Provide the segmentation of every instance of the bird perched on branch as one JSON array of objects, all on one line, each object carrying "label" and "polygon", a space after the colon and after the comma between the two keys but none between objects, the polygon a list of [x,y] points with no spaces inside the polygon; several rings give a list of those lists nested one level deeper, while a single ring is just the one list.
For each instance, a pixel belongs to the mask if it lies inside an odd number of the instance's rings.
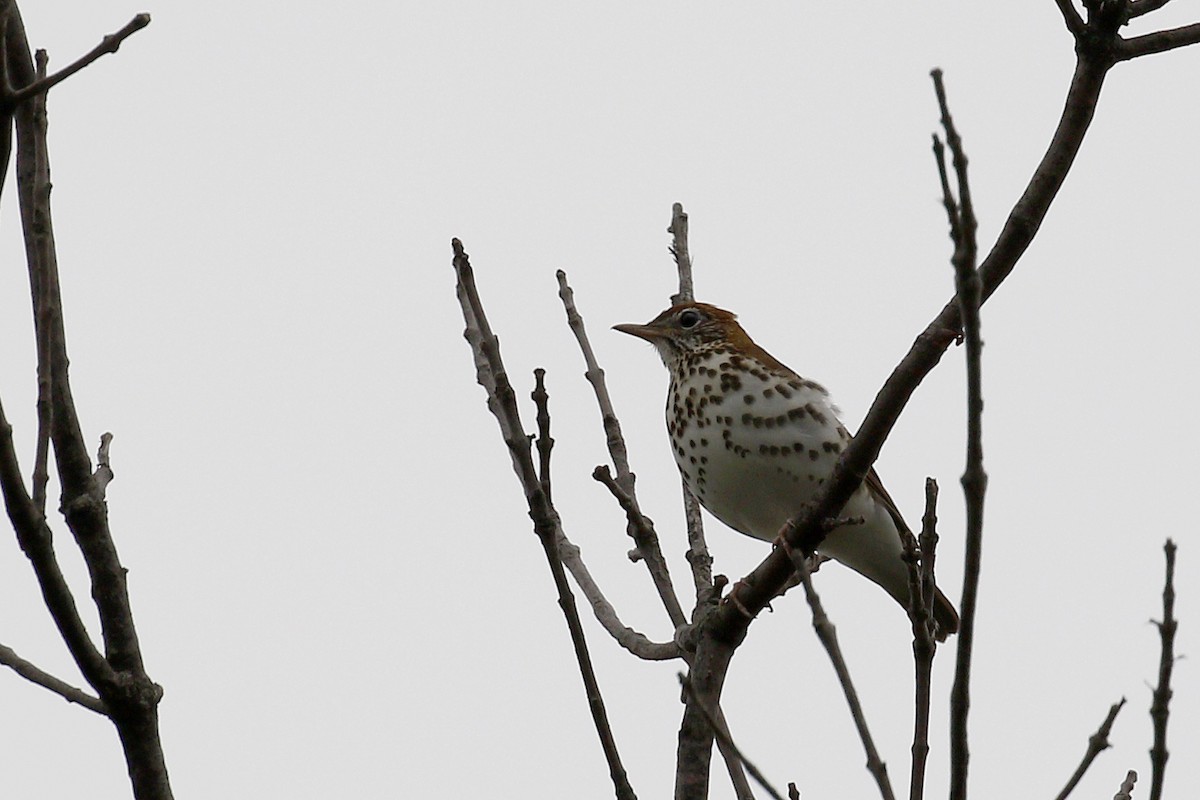
[{"label": "bird perched on branch", "polygon": [[[736,531],[767,541],[775,541],[783,525],[815,497],[851,437],[840,421],[824,387],[798,375],[751,340],[732,313],[705,303],[689,302],[672,306],[647,324],[618,324],[614,329],[646,340],[655,346],[671,376],[666,413],[667,428],[676,462],[689,490],[708,511]],[[846,521],[829,531],[817,550],[874,581],[906,608],[909,600],[909,584],[900,531],[909,529],[873,469],[842,510]],[[958,630],[958,616],[951,602],[937,590],[932,611],[938,640]]]}]

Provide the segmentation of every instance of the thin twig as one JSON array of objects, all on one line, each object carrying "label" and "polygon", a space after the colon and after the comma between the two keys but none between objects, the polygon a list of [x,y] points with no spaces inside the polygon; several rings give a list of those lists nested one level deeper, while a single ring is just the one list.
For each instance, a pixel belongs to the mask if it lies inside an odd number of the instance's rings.
[{"label": "thin twig", "polygon": [[[608,465],[598,465],[593,471],[592,475],[593,479],[605,485],[626,514],[629,529],[637,532],[631,536],[637,541],[656,535],[652,520],[640,512],[635,501],[614,478]],[[640,547],[635,553],[640,556]]]},{"label": "thin twig", "polygon": [[112,432],[105,432],[101,437],[101,442],[97,454],[97,466],[93,477],[96,485],[96,489],[101,499],[105,498],[107,486],[115,478],[110,461],[110,449],[113,436]]},{"label": "thin twig", "polygon": [[685,655],[676,641],[655,642],[642,633],[624,624],[617,614],[615,609],[605,596],[583,561],[580,548],[569,540],[560,528],[556,536],[558,550],[563,562],[591,607],[596,619],[615,642],[636,657],[644,660],[659,661],[678,659]]},{"label": "thin twig", "polygon": [[1159,629],[1161,641],[1161,651],[1158,684],[1153,692],[1150,713],[1153,722],[1154,742],[1150,751],[1152,770],[1150,800],[1161,800],[1166,765],[1169,755],[1166,744],[1169,707],[1173,692],[1170,685],[1174,661],[1174,640],[1178,624],[1174,614],[1175,593],[1174,588],[1175,559],[1177,547],[1171,539],[1167,539],[1164,548],[1166,563],[1166,574],[1163,593],[1163,620],[1155,623]]},{"label": "thin twig", "polygon": [[616,470],[615,481],[628,499],[627,516],[629,523],[627,529],[645,563],[673,626],[678,628],[686,624],[686,618],[671,581],[668,567],[652,524],[644,517],[637,502],[635,489],[636,477],[629,466],[626,446],[619,422],[607,390],[603,369],[599,366],[587,336],[584,321],[575,304],[573,291],[568,282],[565,271],[559,270],[556,275],[559,287],[559,296],[566,312],[569,327],[577,340],[587,368],[585,376],[593,388],[600,411],[609,452]]},{"label": "thin twig", "polygon": [[904,537],[905,559],[908,565],[910,598],[909,613],[913,628],[914,677],[914,731],[911,749],[910,800],[920,800],[923,796],[926,762],[929,750],[928,736],[932,667],[936,644],[932,631],[932,605],[934,601],[934,587],[933,566],[937,536],[936,523],[937,483],[931,478],[926,478],[926,502],[919,545],[911,534]]},{"label": "thin twig", "polygon": [[1132,800],[1132,793],[1138,776],[1134,770],[1129,770],[1125,779],[1120,786],[1118,792],[1114,797],[1114,800]]},{"label": "thin twig", "polygon": [[83,69],[104,55],[117,52],[123,41],[134,33],[146,27],[152,19],[148,13],[139,13],[119,30],[103,37],[101,43],[79,59],[63,69],[50,76],[41,76],[35,82],[12,91],[4,100],[10,107],[14,107],[32,96],[44,93],[54,86]]},{"label": "thin twig", "polygon": [[1057,795],[1056,800],[1065,800],[1075,788],[1099,753],[1111,746],[1108,737],[1117,715],[1127,700],[1123,698],[1111,706],[1104,720],[1096,732],[1089,737],[1087,750],[1081,762],[1061,792]]},{"label": "thin twig", "polygon": [[9,647],[0,644],[0,664],[7,666],[26,679],[59,695],[69,702],[75,703],[104,716],[108,716],[108,708],[102,700],[89,694],[42,670],[19,656]]},{"label": "thin twig", "polygon": [[[980,308],[983,299],[982,284],[976,264],[976,223],[969,187],[966,155],[949,111],[941,71],[936,69],[931,72],[947,143],[952,155],[957,193],[957,214],[950,211],[955,207],[950,192],[945,197],[954,249],[951,260],[954,267],[956,294],[959,301],[966,355],[968,420],[966,466],[961,480],[966,500],[966,533],[963,595],[960,607],[961,620],[957,643],[956,673],[951,695],[951,800],[966,800],[969,757],[967,723],[970,701],[970,681],[974,626],[981,561],[984,500],[988,478],[983,467],[982,436],[982,394]],[[943,191],[949,190],[942,149],[935,148]]]},{"label": "thin twig", "polygon": [[112,670],[92,641],[75,604],[73,595],[62,573],[54,551],[52,535],[44,517],[33,502],[24,485],[12,438],[12,429],[0,403],[0,483],[7,511],[20,547],[30,561],[39,584],[44,601],[69,651],[86,678],[100,676],[97,680],[116,680]]},{"label": "thin twig", "polygon": [[819,597],[813,586],[806,556],[794,549],[785,545],[780,548],[786,551],[804,587],[808,604],[811,609],[813,626],[819,639],[829,655],[850,709],[852,717],[867,756],[867,768],[877,783],[881,796],[885,800],[894,800],[895,796],[887,774],[886,764],[881,759],[869,731],[864,712],[837,640],[836,629],[824,610]]},{"label": "thin twig", "polygon": [[524,488],[535,532],[543,547],[559,597],[559,604],[565,617],[586,691],[589,706],[618,798],[632,800],[635,796],[620,759],[591,661],[579,616],[560,556],[557,537],[560,527],[558,515],[543,490],[533,462],[529,439],[524,435],[515,396],[500,356],[498,339],[492,332],[479,297],[469,259],[459,240],[454,239],[452,243],[457,292],[463,309],[467,340],[471,343],[482,385],[487,389],[490,408],[496,416],[513,460],[514,468]]},{"label": "thin twig", "polygon": [[[697,602],[695,609],[699,611],[713,591],[712,558],[707,546],[699,503],[681,477],[681,488],[689,547],[686,557],[691,567]],[[670,298],[671,305],[695,301],[693,273],[688,236],[689,229],[688,216],[679,202],[672,206],[672,219],[667,231],[672,235],[672,243],[669,248],[677,267],[679,291]]]},{"label": "thin twig", "polygon": [[[34,466],[32,478],[32,500],[43,516],[46,508],[46,492],[49,476],[48,469],[53,406],[51,368],[52,363],[51,324],[57,287],[52,286],[50,280],[45,280],[41,271],[30,269],[31,292],[34,300],[34,322],[37,352],[37,399],[36,403],[37,425]],[[33,193],[48,207],[51,188],[46,153],[40,150],[35,156]],[[46,77],[47,59],[44,49],[36,52],[36,74],[39,79]],[[40,127],[45,128],[45,105],[43,97],[35,104],[34,115]],[[45,248],[44,229],[38,226],[39,237],[34,245],[40,250]]]},{"label": "thin twig", "polygon": [[680,203],[674,203],[672,209],[672,220],[668,228],[668,233],[672,234],[673,239],[669,249],[676,263],[679,281],[679,292],[671,297],[671,304],[675,305],[687,302],[694,302],[695,298],[692,266],[689,249],[688,238],[688,216]]},{"label": "thin twig", "polygon": [[935,574],[936,568],[936,549],[940,538],[936,529],[937,521],[936,508],[940,488],[934,478],[927,477],[925,487],[926,504],[922,522],[922,528],[919,538],[919,545],[921,557],[921,593],[926,608],[930,610],[931,615],[936,600],[937,590]]},{"label": "thin twig", "polygon": [[[557,551],[590,605],[596,618],[614,640],[633,655],[646,660],[668,660],[680,657],[680,647],[673,641],[660,643],[651,641],[648,637],[624,624],[591,575],[583,561],[580,549],[567,538],[560,525],[555,535]],[[519,417],[505,412],[500,399],[500,393],[490,357],[485,353],[483,333],[470,316],[470,305],[461,284],[458,291],[465,319],[473,320],[466,326],[465,337],[470,345],[476,369],[477,382],[485,389],[488,407],[498,421],[504,441],[508,444],[514,470],[527,492],[532,484],[540,484],[535,470],[524,471],[521,459],[513,454],[523,450],[528,453],[528,443],[520,426]],[[503,373],[503,363],[495,343],[496,357],[494,361]]]},{"label": "thin twig", "polygon": [[1078,39],[1085,31],[1085,23],[1074,6],[1072,0],[1055,0],[1066,25],[1068,29],[1074,37]]},{"label": "thin twig", "polygon": [[712,566],[714,561],[707,547],[700,505],[681,478],[682,493],[684,505],[685,522],[689,547],[685,556],[691,568],[698,609],[715,588]]},{"label": "thin twig", "polygon": [[732,735],[729,729],[727,720],[720,706],[715,706],[715,713],[716,721],[719,728],[728,738],[717,737],[716,744],[721,754],[731,781],[736,800],[755,800],[754,793],[750,785],[746,769],[749,765],[744,760],[733,744]]},{"label": "thin twig", "polygon": [[538,473],[540,485],[548,503],[552,505],[550,462],[554,441],[550,434],[550,418],[548,410],[548,402],[549,398],[544,383],[546,370],[542,368],[534,369],[535,387],[531,395],[537,409],[536,420],[538,431],[536,442],[539,459]]},{"label": "thin twig", "polygon": [[677,676],[680,684],[686,694],[692,698],[701,712],[706,718],[716,737],[726,745],[743,765],[751,777],[775,800],[784,800],[778,792],[752,762],[749,761],[737,746],[723,724],[716,719],[710,709],[698,698],[694,696],[690,682],[683,672],[678,672]]}]

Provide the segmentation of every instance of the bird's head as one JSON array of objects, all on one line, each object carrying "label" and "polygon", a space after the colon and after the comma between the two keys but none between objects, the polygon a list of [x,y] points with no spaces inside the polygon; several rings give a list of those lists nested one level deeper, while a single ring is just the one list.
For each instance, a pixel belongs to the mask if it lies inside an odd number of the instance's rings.
[{"label": "bird's head", "polygon": [[653,344],[666,365],[670,367],[688,356],[723,347],[737,348],[753,345],[736,320],[736,315],[710,304],[695,302],[674,305],[646,324],[622,324],[614,326],[615,330],[639,337]]}]

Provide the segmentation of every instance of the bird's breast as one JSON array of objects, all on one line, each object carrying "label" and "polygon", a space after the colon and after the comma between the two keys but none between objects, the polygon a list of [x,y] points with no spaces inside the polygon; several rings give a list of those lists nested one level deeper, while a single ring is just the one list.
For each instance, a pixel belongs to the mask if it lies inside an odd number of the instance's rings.
[{"label": "bird's breast", "polygon": [[667,424],[675,459],[687,485],[703,506],[726,524],[743,533],[767,540],[772,540],[789,517],[794,516],[826,480],[849,436],[839,422],[823,388],[794,375],[782,375],[746,359],[733,360],[709,357],[675,370],[666,408]]}]

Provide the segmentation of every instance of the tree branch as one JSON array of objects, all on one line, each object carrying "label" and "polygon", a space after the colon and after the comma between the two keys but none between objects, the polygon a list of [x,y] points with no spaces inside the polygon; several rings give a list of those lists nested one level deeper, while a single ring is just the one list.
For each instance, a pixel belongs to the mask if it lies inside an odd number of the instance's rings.
[{"label": "tree branch", "polygon": [[[686,556],[692,571],[698,610],[715,589],[712,568],[713,560],[707,546],[699,504],[681,476],[681,488],[689,548]],[[674,203],[672,209],[672,219],[667,231],[672,235],[672,243],[669,248],[677,267],[679,291],[670,298],[671,305],[695,301],[693,272],[688,239],[689,222],[681,203]]]},{"label": "tree branch", "polygon": [[52,535],[44,517],[26,492],[12,440],[12,429],[0,404],[0,486],[3,490],[6,508],[20,547],[31,563],[45,603],[70,653],[86,679],[94,686],[115,683],[115,675],[92,641],[79,614],[71,591],[60,569],[53,547]]},{"label": "tree branch", "polygon": [[1114,797],[1114,800],[1133,800],[1132,796],[1132,792],[1137,780],[1137,774],[1134,770],[1129,770],[1125,779],[1120,786],[1118,792]]},{"label": "tree branch", "polygon": [[910,598],[909,613],[913,625],[914,681],[914,731],[911,749],[910,800],[920,800],[923,796],[926,761],[929,750],[928,731],[933,659],[936,651],[936,642],[932,633],[932,606],[936,591],[933,570],[937,537],[936,530],[936,507],[939,487],[933,478],[926,478],[926,501],[919,546],[912,535],[905,536],[905,559],[908,565]]},{"label": "tree branch", "polygon": [[1085,26],[1083,20],[1074,6],[1071,0],[1055,0],[1056,3],[1064,19],[1066,26],[1072,35],[1077,39],[1085,32]]},{"label": "tree branch", "polygon": [[1128,18],[1132,19],[1157,10],[1165,6],[1171,0],[1134,0],[1128,4]]},{"label": "tree branch", "polygon": [[709,776],[713,738],[713,728],[701,708],[717,708],[734,648],[699,647],[691,663],[688,678],[691,690],[685,699],[685,708],[678,736],[675,794],[676,800],[701,800],[708,797]]},{"label": "tree branch", "polygon": [[587,367],[585,377],[592,386],[599,406],[608,447],[616,472],[615,482],[628,500],[621,506],[626,510],[628,521],[627,532],[635,542],[672,623],[676,629],[685,624],[686,619],[676,593],[652,523],[641,511],[636,498],[635,484],[636,478],[629,467],[627,450],[621,428],[606,387],[603,370],[598,364],[586,333],[584,321],[574,302],[574,296],[564,271],[558,270],[559,295],[567,315],[568,324],[578,343]]},{"label": "tree branch", "polygon": [[695,301],[693,274],[688,242],[688,216],[684,210],[681,203],[674,203],[672,210],[672,220],[667,230],[672,234],[673,240],[668,249],[676,263],[679,282],[679,292],[671,297],[671,305]]},{"label": "tree branch", "polygon": [[[822,538],[822,521],[836,517],[877,458],[883,444],[917,386],[939,362],[949,344],[956,340],[961,324],[960,302],[955,296],[919,336],[879,392],[858,432],[841,454],[833,472],[816,498],[786,528],[790,544],[807,552]],[[1031,242],[1074,161],[1095,112],[1096,103],[1107,71],[1113,62],[1111,54],[1100,47],[1077,47],[1076,67],[1061,118],[1047,150],[1024,191],[1010,213],[992,249],[980,266],[981,302],[986,301],[1010,273]],[[698,661],[726,665],[745,636],[751,620],[790,578],[794,567],[782,548],[777,548],[757,568],[740,581],[739,606],[724,600],[695,633]],[[690,754],[712,742],[705,738],[680,749]],[[1108,30],[1108,43],[1115,37],[1115,28]]]},{"label": "tree branch", "polygon": [[102,41],[88,53],[65,68],[48,77],[41,75],[37,80],[18,89],[12,89],[8,95],[2,98],[2,102],[13,108],[33,96],[44,93],[54,86],[88,66],[105,54],[116,53],[122,43],[131,35],[149,25],[151,18],[148,13],[139,13],[118,31],[103,37]]},{"label": "tree branch", "polygon": [[969,187],[966,155],[949,111],[941,71],[934,69],[932,75],[947,144],[952,154],[958,200],[956,205],[950,188],[942,147],[934,146],[954,248],[952,258],[966,353],[968,418],[966,467],[961,480],[966,500],[966,538],[963,593],[960,609],[961,622],[957,642],[956,676],[951,695],[951,800],[965,800],[969,759],[967,724],[974,624],[981,559],[983,511],[987,480],[983,465],[982,440],[982,393],[980,319],[979,308],[982,301],[982,287],[976,264],[976,223]]},{"label": "tree branch", "polygon": [[1089,738],[1087,750],[1081,762],[1061,792],[1057,795],[1056,800],[1065,800],[1069,796],[1099,753],[1111,746],[1108,737],[1117,715],[1127,700],[1123,697],[1119,702],[1112,705],[1105,719],[1095,733]]},{"label": "tree branch", "polygon": [[1131,38],[1121,42],[1117,51],[1117,59],[1121,61],[1164,52],[1200,42],[1200,22]]},{"label": "tree branch", "polygon": [[[755,781],[775,800],[784,800],[778,792],[752,762],[748,760],[734,742],[723,722],[715,718],[713,713],[702,702],[696,699],[697,708],[708,722],[718,740],[729,749],[737,760],[745,766],[746,770]],[[681,671],[677,676],[681,686],[687,695],[692,695],[691,683]]]},{"label": "tree branch", "polygon": [[819,597],[812,583],[806,557],[801,553],[783,544],[780,549],[786,550],[803,585],[812,614],[812,623],[818,638],[828,653],[849,706],[854,723],[863,745],[867,758],[867,769],[875,780],[883,800],[896,800],[887,772],[886,765],[880,757],[869,730],[863,709],[836,637],[836,629],[824,610]]},{"label": "tree branch", "polygon": [[[136,799],[168,800],[172,797],[159,735],[157,708],[163,690],[146,675],[128,596],[125,568],[121,565],[109,528],[104,491],[109,476],[103,472],[94,473],[71,393],[58,269],[50,210],[50,171],[46,139],[45,88],[21,95],[45,75],[45,53],[39,52],[36,72],[21,17],[14,1],[2,7],[4,80],[0,82],[0,104],[11,109],[13,98],[30,100],[17,103],[14,114],[17,143],[17,182],[38,345],[40,396],[45,400],[45,381],[48,374],[49,406],[39,414],[43,428],[47,421],[62,493],[59,505],[88,569],[92,595],[100,620],[105,655],[100,656],[87,634],[56,561],[44,515],[14,475],[4,488],[20,544],[30,559],[48,608],[78,667],[109,710],[122,745]],[[39,473],[34,485],[40,501],[44,499],[43,479]],[[39,450],[39,465],[46,458],[44,445]],[[21,87],[15,95],[8,90],[13,85]]]},{"label": "tree branch", "polygon": [[[623,800],[632,800],[635,796],[620,759],[591,661],[582,627],[559,553],[560,519],[545,493],[533,461],[529,440],[524,434],[513,390],[500,356],[498,339],[492,332],[479,297],[469,259],[458,239],[452,241],[457,292],[464,316],[466,338],[471,345],[476,362],[479,381],[487,390],[489,407],[498,420],[518,477],[524,489],[535,533],[542,545],[552,574],[586,691],[590,710],[610,771],[617,797]],[[549,402],[544,390],[540,402]]]},{"label": "tree branch", "polygon": [[[621,761],[588,649],[586,639],[573,595],[570,589],[559,553],[555,534],[557,527],[551,518],[549,525],[534,523],[549,565],[558,594],[560,607],[564,614],[583,681],[590,712],[608,765],[618,800],[635,800],[635,795]],[[538,446],[541,462],[540,482],[548,509],[552,508],[548,491],[550,482],[550,448],[541,446],[544,439],[549,439],[550,417],[548,408],[549,398],[544,386],[544,369],[536,370],[536,388],[532,395],[536,404],[539,429]]]},{"label": "tree branch", "polygon": [[109,710],[102,700],[89,694],[42,670],[19,656],[9,647],[0,644],[0,664],[7,666],[26,679],[59,695],[69,702],[75,703],[104,716],[109,716]]},{"label": "tree branch", "polygon": [[1154,690],[1150,713],[1153,722],[1154,742],[1150,751],[1152,770],[1150,800],[1161,800],[1166,764],[1169,756],[1166,745],[1169,705],[1173,694],[1170,684],[1174,661],[1174,640],[1178,622],[1174,616],[1174,605],[1175,599],[1174,582],[1175,560],[1177,547],[1171,539],[1167,539],[1164,548],[1166,563],[1166,574],[1163,593],[1163,620],[1155,623],[1159,629],[1161,641],[1161,651],[1158,684]]}]

